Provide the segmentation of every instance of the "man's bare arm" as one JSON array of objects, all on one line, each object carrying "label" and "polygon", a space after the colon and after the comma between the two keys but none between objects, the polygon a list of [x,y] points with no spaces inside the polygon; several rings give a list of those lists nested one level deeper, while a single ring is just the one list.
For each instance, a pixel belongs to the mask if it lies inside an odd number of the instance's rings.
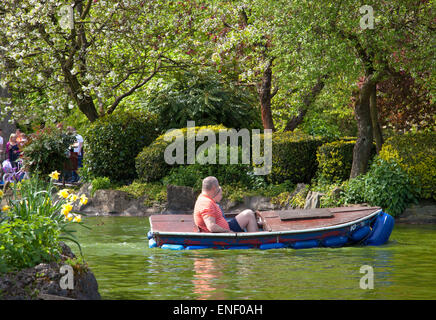
[{"label": "man's bare arm", "polygon": [[203,219],[208,229],[213,233],[226,233],[231,232],[231,231],[221,227],[222,226],[217,225],[216,222],[215,218],[214,218],[210,216],[204,216]]}]

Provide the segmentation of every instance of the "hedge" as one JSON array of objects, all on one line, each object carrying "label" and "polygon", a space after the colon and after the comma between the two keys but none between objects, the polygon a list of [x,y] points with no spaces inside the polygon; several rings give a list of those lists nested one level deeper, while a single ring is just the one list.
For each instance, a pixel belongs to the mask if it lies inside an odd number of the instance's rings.
[{"label": "hedge", "polygon": [[[317,152],[318,172],[318,176],[322,177],[328,181],[333,183],[347,180],[349,178],[351,170],[353,158],[353,150],[356,142],[356,138],[352,139],[348,138],[344,138],[340,140],[324,144],[318,148]],[[371,160],[376,153],[376,148],[374,144],[371,153]]]},{"label": "hedge", "polygon": [[266,176],[268,182],[275,183],[281,183],[287,180],[293,183],[309,183],[315,175],[318,167],[316,155],[317,149],[326,141],[325,138],[310,136],[302,133],[286,132],[273,133],[272,142],[272,164],[271,173]]},{"label": "hedge", "polygon": [[[316,151],[326,140],[319,137],[314,137],[300,133],[283,132],[281,133],[274,133],[272,139],[272,165],[271,172],[261,179],[275,184],[284,182],[287,180],[292,183],[298,183],[300,182],[309,183],[314,176],[317,170]],[[173,142],[164,141],[164,135],[160,135],[150,146],[144,148],[142,152],[136,157],[136,169],[140,180],[144,182],[151,182],[160,180],[169,174],[172,168],[177,166],[167,164],[164,159],[164,153],[166,148]],[[234,165],[217,165],[205,165],[200,172],[205,172],[206,168],[209,173],[223,176],[225,180],[232,180],[229,176],[229,172],[234,172],[235,166],[239,166],[240,170],[251,172],[253,166],[240,164]],[[216,141],[219,142],[218,133],[220,129],[227,129],[223,126],[206,126],[202,127],[195,127],[195,132],[201,129],[210,129],[216,133]],[[187,128],[180,129],[184,137],[185,145],[184,152],[186,161],[186,150]],[[259,183],[260,175],[255,180],[253,177],[246,179],[247,183]],[[173,169],[171,173],[179,176],[184,169]],[[196,148],[204,142],[202,141],[196,141]],[[187,169],[192,176],[193,169]],[[264,136],[261,135],[261,142]]]},{"label": "hedge", "polygon": [[112,182],[121,181],[129,181],[136,178],[135,159],[137,155],[145,146],[150,144],[158,135],[157,128],[157,116],[147,116],[143,114],[135,112],[123,112],[105,116],[92,123],[84,135],[84,171],[88,173],[91,177],[108,177]]},{"label": "hedge", "polygon": [[[159,181],[169,173],[171,169],[178,165],[170,165],[165,162],[164,155],[165,150],[173,141],[165,141],[165,134],[162,134],[148,146],[144,147],[142,151],[137,156],[135,162],[136,170],[139,180],[143,182],[148,182]],[[194,127],[195,133],[202,129],[208,129],[213,131],[216,135],[216,141],[219,141],[218,136],[219,130],[226,130],[227,128],[221,125],[215,125],[213,126],[206,126]],[[186,142],[187,140],[187,128],[178,129],[184,135],[184,158],[186,164],[187,154]],[[196,141],[196,151],[198,146],[204,143],[203,141]]]},{"label": "hedge", "polygon": [[395,160],[409,176],[415,189],[423,199],[436,199],[436,132],[421,132],[419,133],[410,133],[393,136],[386,140],[380,152],[380,158],[387,160]]}]

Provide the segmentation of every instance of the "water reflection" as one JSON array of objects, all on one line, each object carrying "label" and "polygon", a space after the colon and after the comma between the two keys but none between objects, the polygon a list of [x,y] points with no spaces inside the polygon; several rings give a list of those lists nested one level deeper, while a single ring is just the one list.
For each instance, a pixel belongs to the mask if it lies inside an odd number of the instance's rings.
[{"label": "water reflection", "polygon": [[214,281],[223,273],[219,272],[214,264],[214,260],[210,258],[194,258],[194,266],[193,264],[194,271],[194,275],[192,281],[194,285],[194,293],[199,295],[199,300],[204,300],[212,298],[212,294],[216,289],[214,285]]}]

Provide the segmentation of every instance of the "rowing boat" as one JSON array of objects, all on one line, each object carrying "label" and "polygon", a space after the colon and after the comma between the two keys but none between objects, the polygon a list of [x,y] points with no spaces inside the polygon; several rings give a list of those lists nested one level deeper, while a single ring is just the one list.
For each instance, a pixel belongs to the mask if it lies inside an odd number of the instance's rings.
[{"label": "rowing boat", "polygon": [[[339,247],[351,245],[381,245],[387,242],[394,226],[394,218],[377,207],[347,207],[304,210],[256,211],[257,218],[262,222],[262,228],[259,232],[221,233],[210,233],[200,232],[194,223],[193,215],[180,214],[176,215],[166,214],[150,216],[150,229],[148,236],[150,248],[158,247],[166,249],[182,250],[205,249],[209,248],[222,249],[246,249],[257,248],[261,249],[290,248],[298,249],[318,247]],[[231,214],[225,217],[230,218]]]}]

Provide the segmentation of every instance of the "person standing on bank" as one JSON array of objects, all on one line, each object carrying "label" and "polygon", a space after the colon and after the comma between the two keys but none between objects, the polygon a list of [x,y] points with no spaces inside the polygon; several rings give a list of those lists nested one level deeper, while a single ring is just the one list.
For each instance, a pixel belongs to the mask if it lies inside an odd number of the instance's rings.
[{"label": "person standing on bank", "polygon": [[81,179],[80,178],[77,172],[78,168],[82,167],[82,162],[83,156],[82,152],[84,139],[83,138],[80,134],[78,134],[75,128],[71,126],[67,127],[68,132],[69,132],[75,135],[76,140],[74,144],[73,143],[73,148],[72,153],[74,158],[73,165],[72,177],[70,181],[71,182],[77,182]]},{"label": "person standing on bank", "polygon": [[2,162],[5,158],[4,144],[3,133],[2,129],[0,127],[0,161]]},{"label": "person standing on bank", "polygon": [[18,145],[16,139],[16,134],[11,134],[9,140],[8,144],[9,144],[8,152],[9,154],[9,158],[8,158],[13,168],[17,168],[18,166],[17,161],[20,155],[20,153]]},{"label": "person standing on bank", "polygon": [[204,179],[202,183],[202,192],[198,197],[194,209],[194,222],[201,232],[225,233],[226,232],[244,232],[244,228],[248,232],[255,232],[259,230],[255,214],[252,210],[247,209],[238,214],[236,217],[231,219],[227,222],[222,211],[217,203],[222,200],[222,190],[216,177],[210,176]]}]

